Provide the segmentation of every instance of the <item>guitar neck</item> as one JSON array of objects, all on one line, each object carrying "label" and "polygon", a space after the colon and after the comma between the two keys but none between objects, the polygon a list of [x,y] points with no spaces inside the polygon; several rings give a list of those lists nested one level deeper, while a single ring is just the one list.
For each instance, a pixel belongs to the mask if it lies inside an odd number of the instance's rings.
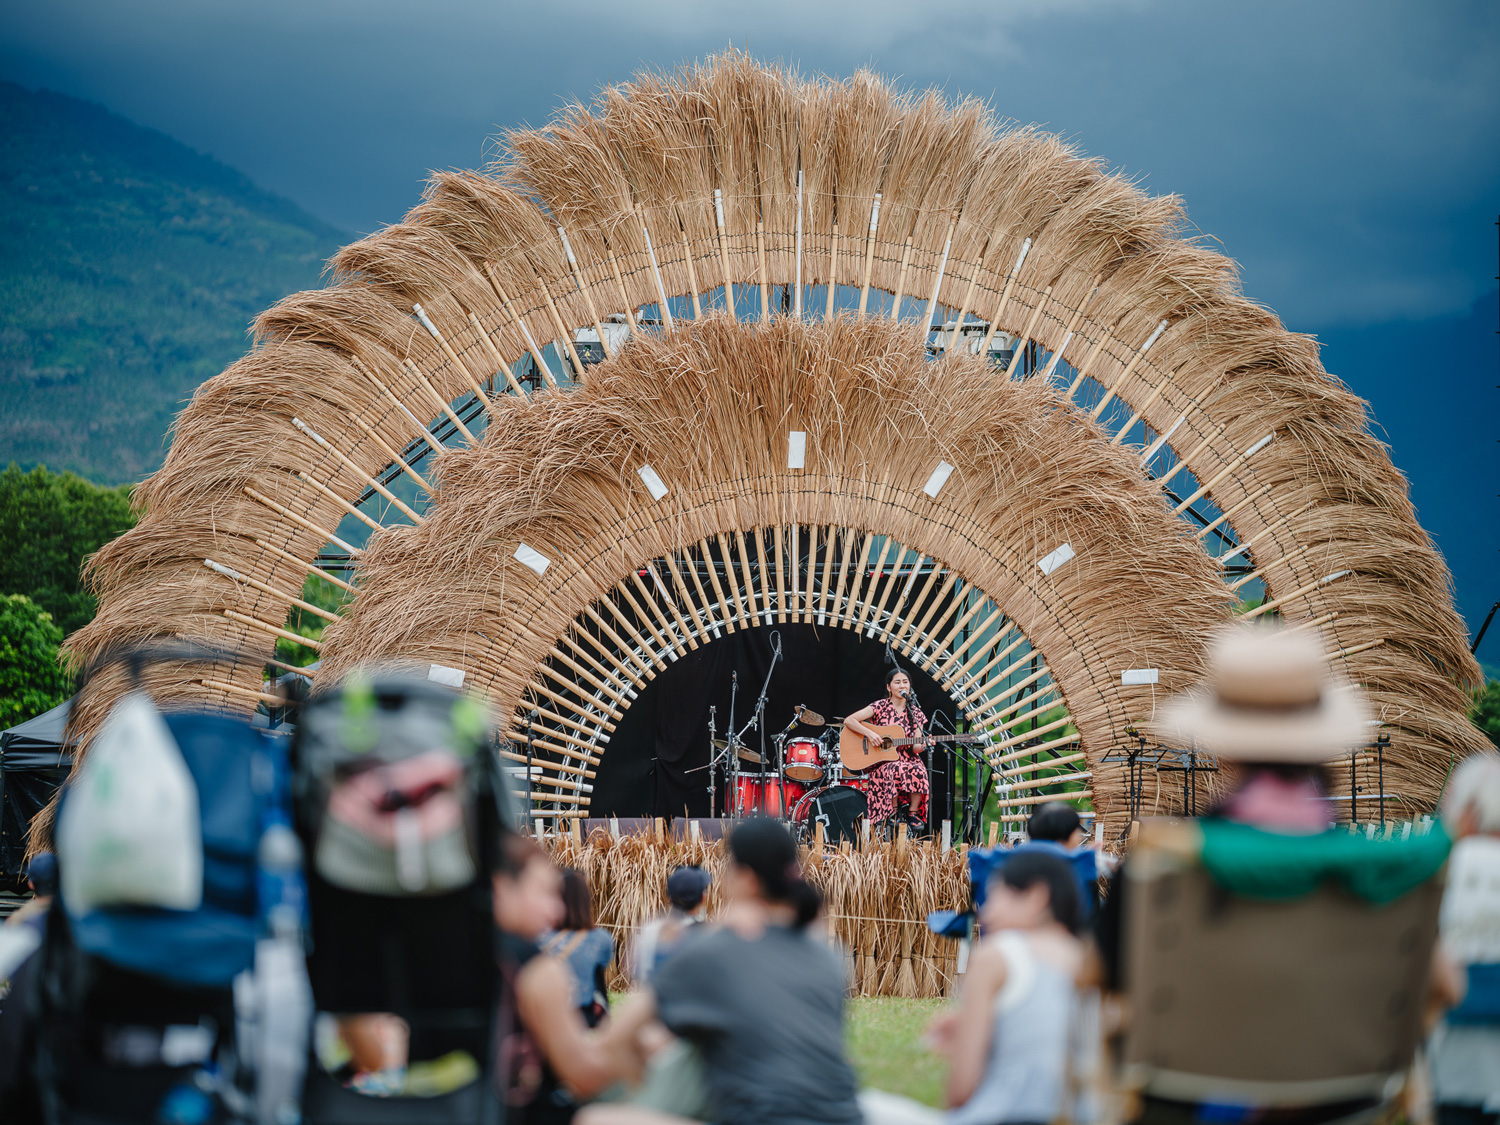
[{"label": "guitar neck", "polygon": [[965,740],[973,740],[983,736],[965,733],[942,736],[927,736],[911,737],[894,739],[892,745],[898,747],[925,744],[929,742],[949,742]]}]

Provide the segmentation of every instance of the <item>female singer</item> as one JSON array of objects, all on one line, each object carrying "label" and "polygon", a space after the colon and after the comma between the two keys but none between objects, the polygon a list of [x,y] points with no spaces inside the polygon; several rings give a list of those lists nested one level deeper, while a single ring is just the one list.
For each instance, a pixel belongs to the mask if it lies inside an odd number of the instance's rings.
[{"label": "female singer", "polygon": [[[873,826],[895,815],[915,829],[925,829],[930,788],[927,770],[919,754],[920,746],[901,747],[897,760],[884,762],[863,774],[868,783],[868,819]],[[925,714],[912,698],[910,679],[906,672],[898,667],[889,672],[886,678],[887,696],[845,718],[844,726],[854,733],[879,741],[882,736],[868,725],[899,726],[907,737],[920,737],[927,722]]]}]

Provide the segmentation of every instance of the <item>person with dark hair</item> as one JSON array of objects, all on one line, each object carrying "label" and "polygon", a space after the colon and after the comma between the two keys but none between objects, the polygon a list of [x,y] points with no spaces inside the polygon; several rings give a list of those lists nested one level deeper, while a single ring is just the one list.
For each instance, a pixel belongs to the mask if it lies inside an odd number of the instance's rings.
[{"label": "person with dark hair", "polygon": [[1069,1116],[1067,1080],[1086,951],[1077,934],[1082,914],[1074,872],[1063,859],[1040,850],[1014,855],[992,873],[981,915],[984,937],[970,959],[956,1009],[933,1022],[932,1038],[951,1063],[945,1092],[949,1104],[948,1125],[993,1125],[997,1123],[1048,1122]]},{"label": "person with dark hair", "polygon": [[693,927],[702,923],[706,915],[705,898],[712,881],[710,875],[700,866],[688,865],[675,868],[669,876],[666,886],[669,908],[665,914],[643,926],[632,947],[631,970],[635,984],[647,984],[659,966]]},{"label": "person with dark hair", "polygon": [[[861,1122],[854,1072],[844,1053],[845,964],[836,951],[808,927],[821,911],[821,894],[801,877],[794,840],[780,821],[756,816],[741,823],[729,837],[729,863],[721,884],[726,905],[717,924],[691,936],[662,964],[648,987],[612,1021],[616,1034],[645,1032],[653,1015],[674,1034],[697,1047],[702,1056],[706,1086],[705,1119],[724,1125],[803,1125]],[[690,1120],[641,1106],[599,1104],[580,1113],[579,1125],[663,1125]]]},{"label": "person with dark hair", "polygon": [[1049,801],[1035,807],[1027,822],[1027,835],[1031,841],[1052,842],[1070,850],[1080,847],[1085,839],[1081,818],[1075,807],[1060,801]]},{"label": "person with dark hair", "polygon": [[[919,753],[920,746],[903,746],[895,760],[883,762],[866,772],[869,822],[874,825],[894,817],[917,830],[925,830],[930,783],[926,766]],[[922,738],[928,718],[915,700],[909,675],[904,669],[897,667],[887,672],[885,697],[844,718],[844,728],[877,743],[884,737],[871,726],[898,727],[907,738]]]},{"label": "person with dark hair", "polygon": [[573,1119],[578,1103],[608,1088],[629,1069],[629,1063],[601,1033],[590,1029],[576,1004],[575,977],[563,959],[544,955],[539,943],[543,935],[564,921],[563,878],[541,847],[528,838],[509,834],[501,846],[499,869],[493,879],[495,921],[499,929],[499,961],[505,985],[497,1029],[498,1051],[496,1073],[508,1125],[564,1125]]},{"label": "person with dark hair", "polygon": [[575,1002],[590,1027],[596,1027],[608,1013],[607,971],[614,955],[614,941],[608,930],[595,926],[591,893],[586,879],[577,869],[565,868],[562,873],[563,920],[556,930],[545,936],[540,944],[544,953],[564,960],[573,975],[575,983]]}]

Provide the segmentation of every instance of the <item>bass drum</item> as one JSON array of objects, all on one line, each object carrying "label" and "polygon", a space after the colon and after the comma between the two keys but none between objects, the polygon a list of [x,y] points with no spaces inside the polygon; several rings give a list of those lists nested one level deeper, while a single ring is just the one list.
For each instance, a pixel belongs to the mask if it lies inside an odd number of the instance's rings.
[{"label": "bass drum", "polygon": [[777,779],[774,774],[757,775],[751,774],[740,774],[736,780],[732,793],[732,816],[745,817],[759,814],[777,817],[782,816],[783,802],[790,808],[807,792],[807,787],[794,782]]},{"label": "bass drum", "polygon": [[867,798],[865,793],[849,785],[832,785],[813,790],[801,798],[794,807],[792,815],[793,829],[800,842],[811,843],[816,839],[816,825],[821,822],[824,827],[824,841],[835,845],[847,841],[855,845],[859,844],[860,824],[867,814]]}]

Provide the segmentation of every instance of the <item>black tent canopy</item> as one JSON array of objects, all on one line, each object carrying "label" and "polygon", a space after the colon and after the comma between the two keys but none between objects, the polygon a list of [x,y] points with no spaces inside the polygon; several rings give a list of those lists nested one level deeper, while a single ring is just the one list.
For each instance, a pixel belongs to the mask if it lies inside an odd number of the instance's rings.
[{"label": "black tent canopy", "polygon": [[0,733],[0,882],[16,883],[20,878],[25,850],[27,829],[33,817],[45,806],[71,770],[72,756],[64,741],[65,727],[71,704],[71,699],[50,710]]}]

